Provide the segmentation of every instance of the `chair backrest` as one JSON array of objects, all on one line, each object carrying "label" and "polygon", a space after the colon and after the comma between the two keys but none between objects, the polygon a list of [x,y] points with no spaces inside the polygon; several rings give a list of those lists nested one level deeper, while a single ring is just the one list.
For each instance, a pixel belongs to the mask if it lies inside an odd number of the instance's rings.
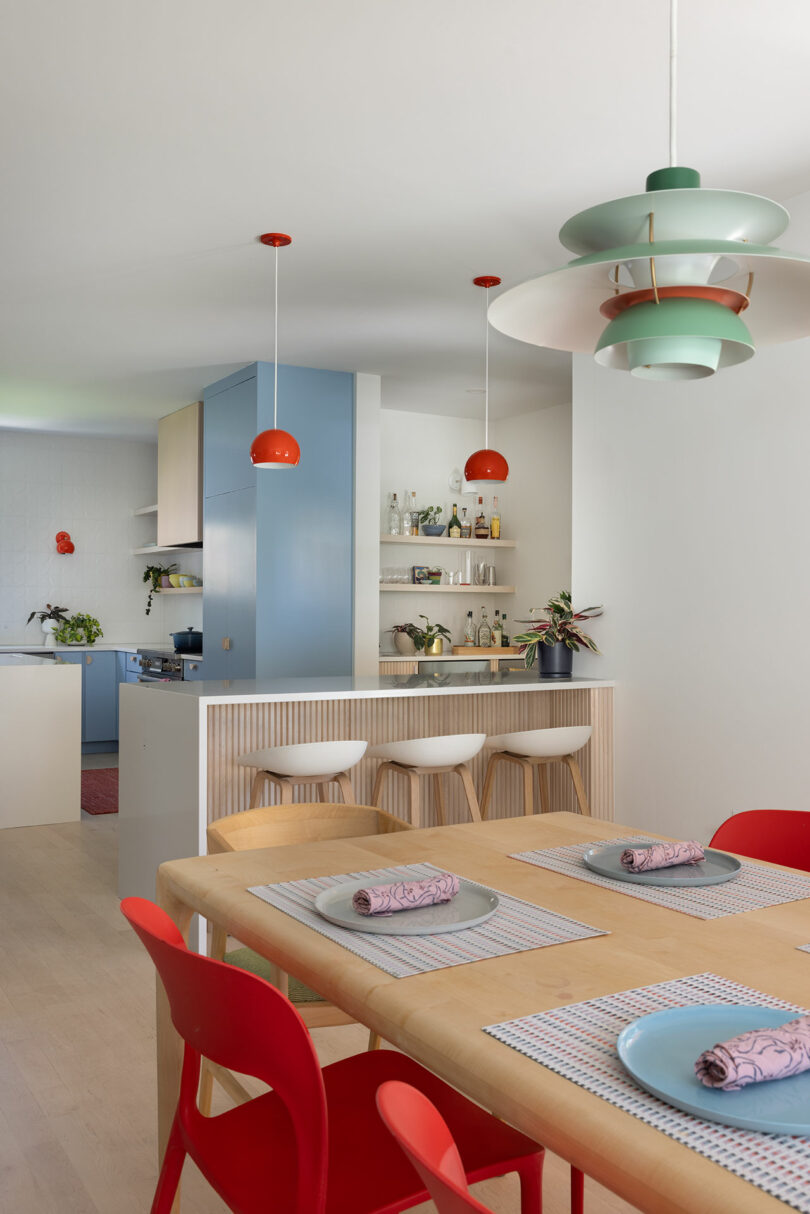
[{"label": "chair backrest", "polygon": [[178,1107],[180,1121],[192,1144],[205,1126],[205,1139],[210,1142],[211,1120],[202,1116],[196,1102],[201,1054],[224,1067],[260,1079],[274,1089],[289,1114],[296,1142],[297,1194],[296,1214],[321,1214],[325,1207],[327,1164],[327,1108],[320,1066],[309,1034],[293,1005],[269,983],[246,971],[189,951],[176,925],[161,908],[145,899],[130,897],[123,900],[120,907],[151,956],[167,994],[175,1028],[186,1044]]},{"label": "chair backrest", "polygon": [[295,803],[260,807],[220,818],[211,822],[207,830],[209,854],[351,837],[390,833],[412,829],[409,824],[380,809],[368,806],[331,803]]},{"label": "chair backrest", "polygon": [[411,1085],[398,1081],[386,1081],[377,1090],[376,1102],[382,1119],[419,1175],[441,1214],[492,1214],[491,1210],[480,1203],[468,1190],[464,1167],[455,1142],[447,1125],[438,1110],[426,1096]]},{"label": "chair backrest", "polygon": [[771,809],[746,811],[734,815],[723,823],[714,834],[710,846],[727,850],[764,861],[810,871],[810,812]]}]

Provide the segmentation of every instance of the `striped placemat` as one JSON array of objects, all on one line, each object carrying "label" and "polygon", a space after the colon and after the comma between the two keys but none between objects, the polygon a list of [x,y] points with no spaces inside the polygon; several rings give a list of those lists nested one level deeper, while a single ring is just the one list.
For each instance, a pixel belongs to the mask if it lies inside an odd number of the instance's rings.
[{"label": "striped placemat", "polygon": [[803,1213],[810,1214],[810,1139],[757,1133],[729,1127],[698,1118],[671,1107],[638,1087],[625,1071],[616,1053],[617,1034],[631,1021],[640,1016],[671,1007],[705,1003],[758,1004],[800,1014],[806,1010],[710,973],[706,973],[627,991],[486,1027],[486,1033],[703,1155]]},{"label": "striped placemat", "polygon": [[639,835],[605,840],[599,840],[562,847],[516,853],[510,857],[633,897],[688,914],[701,919],[713,919],[810,897],[810,877],[753,864],[743,861],[740,873],[729,881],[721,884],[693,888],[650,886],[602,877],[585,866],[582,856],[589,848],[619,844],[633,848],[661,841],[647,836]]},{"label": "striped placemat", "polygon": [[424,936],[383,936],[344,929],[323,919],[314,908],[314,900],[319,893],[344,881],[367,880],[370,884],[420,880],[443,871],[428,862],[368,871],[342,874],[253,887],[248,891],[395,977],[404,977],[503,955],[541,948],[545,946],[609,934],[546,909],[497,891],[500,903],[495,915],[479,926],[455,932]]}]

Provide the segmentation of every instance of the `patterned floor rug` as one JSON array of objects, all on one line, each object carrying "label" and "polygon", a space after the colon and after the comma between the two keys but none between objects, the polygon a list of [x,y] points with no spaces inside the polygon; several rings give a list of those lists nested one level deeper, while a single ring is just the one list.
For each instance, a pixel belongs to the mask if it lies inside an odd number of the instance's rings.
[{"label": "patterned floor rug", "polygon": [[91,815],[118,813],[118,768],[102,768],[83,770],[81,774],[81,808]]}]

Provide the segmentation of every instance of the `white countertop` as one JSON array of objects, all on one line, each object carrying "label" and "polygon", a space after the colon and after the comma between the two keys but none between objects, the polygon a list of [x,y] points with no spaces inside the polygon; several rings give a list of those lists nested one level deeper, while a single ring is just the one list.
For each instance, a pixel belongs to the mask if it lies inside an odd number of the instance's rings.
[{"label": "white countertop", "polygon": [[561,694],[568,690],[582,690],[615,686],[612,681],[575,678],[568,680],[540,680],[535,671],[520,670],[512,672],[452,673],[432,675],[394,675],[356,678],[350,677],[185,682],[181,681],[132,684],[123,690],[128,693],[177,695],[207,704],[256,703],[279,701],[310,701],[436,695],[507,693],[534,691]]},{"label": "white countertop", "polygon": [[522,655],[518,653],[499,653],[495,652],[485,653],[476,652],[461,654],[426,655],[423,651],[405,655],[398,653],[379,653],[379,661],[392,662],[447,662],[470,661],[518,661],[522,660]]},{"label": "white countertop", "polygon": [[14,652],[0,652],[0,667],[5,667],[18,668],[24,666],[54,666],[55,664],[48,658]]},{"label": "white countertop", "polygon": [[41,644],[30,644],[24,641],[14,645],[0,645],[0,653],[41,653],[45,655],[75,651],[120,651],[136,653],[138,649],[150,648],[155,649],[161,648],[157,643],[153,642],[134,643],[130,642],[97,642],[92,645],[59,644],[48,646]]}]

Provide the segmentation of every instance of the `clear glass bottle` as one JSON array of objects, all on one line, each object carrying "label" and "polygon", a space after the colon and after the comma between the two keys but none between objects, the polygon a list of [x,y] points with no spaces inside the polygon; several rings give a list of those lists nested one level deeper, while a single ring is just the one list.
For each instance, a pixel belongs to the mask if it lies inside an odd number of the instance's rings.
[{"label": "clear glass bottle", "polygon": [[467,506],[462,509],[461,522],[461,539],[470,539],[472,536],[472,524],[468,516]]},{"label": "clear glass bottle", "polygon": [[409,512],[410,530],[410,535],[419,536],[419,511],[417,507],[415,491],[411,491]]},{"label": "clear glass bottle", "polygon": [[477,638],[475,624],[471,608],[467,613],[464,631],[464,645],[470,647],[475,647]]},{"label": "clear glass bottle", "polygon": [[505,612],[504,612],[501,619],[502,629],[502,645],[507,648],[510,644],[510,641],[507,629],[507,617]]},{"label": "clear glass bottle", "polygon": [[483,497],[479,495],[475,524],[475,539],[488,539],[490,534],[489,525],[483,503]]},{"label": "clear glass bottle", "polygon": [[494,622],[492,628],[492,646],[497,649],[503,645],[503,636],[502,627],[499,610],[496,608]]},{"label": "clear glass bottle", "polygon": [[448,527],[448,538],[455,539],[461,538],[461,523],[458,517],[456,503],[453,503],[452,515]]},{"label": "clear glass bottle", "polygon": [[399,507],[397,494],[393,492],[388,514],[388,533],[391,535],[400,535],[402,531],[402,522],[400,509]]},{"label": "clear glass bottle", "polygon": [[483,648],[492,647],[492,631],[488,620],[486,607],[483,607],[481,622],[478,627],[478,646]]},{"label": "clear glass bottle", "polygon": [[500,539],[501,535],[501,519],[498,504],[498,496],[493,497],[493,506],[490,518],[490,537],[494,540]]}]

